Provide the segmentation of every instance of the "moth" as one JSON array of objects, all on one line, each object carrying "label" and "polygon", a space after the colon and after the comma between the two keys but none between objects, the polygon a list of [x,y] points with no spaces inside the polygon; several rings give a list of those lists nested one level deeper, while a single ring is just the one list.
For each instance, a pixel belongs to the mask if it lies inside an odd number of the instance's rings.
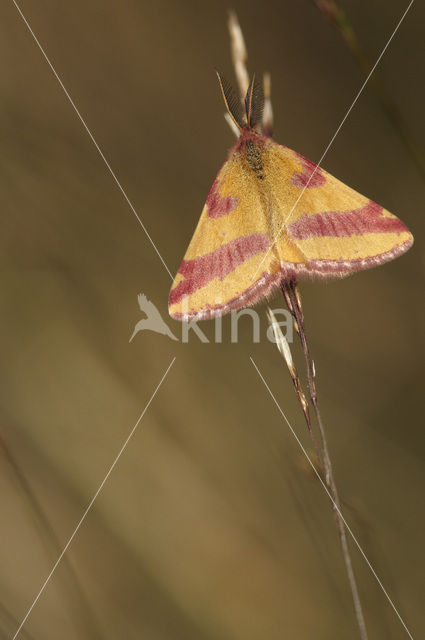
[{"label": "moth", "polygon": [[184,321],[199,320],[217,317],[236,309],[254,304],[269,296],[287,280],[309,278],[323,279],[341,277],[385,263],[406,252],[413,243],[413,237],[402,221],[379,205],[349,187],[300,154],[260,134],[264,99],[260,84],[253,78],[247,90],[244,109],[231,86],[219,75],[219,83],[227,111],[239,132],[239,137],[213,183],[197,226],[169,294],[169,313],[173,318]]}]

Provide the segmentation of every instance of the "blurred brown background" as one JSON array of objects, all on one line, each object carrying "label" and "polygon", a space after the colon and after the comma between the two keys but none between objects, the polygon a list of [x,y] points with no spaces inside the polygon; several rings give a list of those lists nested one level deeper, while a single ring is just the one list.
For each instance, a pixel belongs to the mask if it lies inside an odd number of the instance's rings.
[{"label": "blurred brown background", "polygon": [[[275,348],[266,341],[253,346],[249,320],[241,321],[240,343],[229,344],[229,319],[223,321],[224,344],[178,343],[158,334],[141,332],[130,345],[128,339],[141,316],[136,297],[141,290],[156,304],[174,332],[180,335],[180,324],[167,319],[169,277],[76,116],[11,1],[3,1],[0,12],[2,230],[1,251],[1,481],[0,637],[10,639],[173,356],[176,362],[22,631],[22,639],[248,640],[358,638],[350,594],[328,499],[305,465],[297,445],[248,359],[253,356],[302,441],[309,447],[305,426],[286,370]],[[423,412],[423,243],[424,183],[392,127],[384,116],[372,88],[366,88],[323,163],[327,170],[399,215],[414,233],[417,242],[407,255],[383,267],[335,283],[302,285],[310,341],[317,365],[319,391],[339,488],[348,520],[415,638],[424,628],[423,488],[425,478]],[[172,272],[177,270],[211,184],[234,138],[224,121],[214,66],[232,79],[226,22],[227,2],[112,1],[72,2],[21,0],[21,7]],[[338,34],[309,1],[234,1],[245,34],[252,70],[272,72],[275,138],[317,162],[364,79]],[[416,2],[378,68],[419,145],[424,145],[423,30],[425,6]],[[375,61],[408,2],[344,0],[344,6],[370,58]],[[371,638],[401,639],[408,637],[355,547],[353,557]],[[212,337],[212,323],[201,326]]]}]

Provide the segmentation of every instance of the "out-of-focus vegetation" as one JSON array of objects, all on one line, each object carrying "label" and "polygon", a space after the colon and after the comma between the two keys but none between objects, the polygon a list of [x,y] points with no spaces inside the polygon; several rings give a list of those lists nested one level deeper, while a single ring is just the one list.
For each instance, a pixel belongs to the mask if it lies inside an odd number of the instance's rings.
[{"label": "out-of-focus vegetation", "polygon": [[[326,494],[308,472],[295,442],[248,360],[253,354],[296,431],[307,445],[309,441],[292,386],[275,347],[265,340],[253,346],[249,318],[241,319],[240,343],[230,344],[230,320],[223,319],[223,344],[175,343],[165,336],[144,332],[127,342],[140,316],[136,295],[142,291],[165,315],[170,279],[10,1],[1,5],[2,238],[1,243],[1,478],[0,625],[2,637],[10,639],[173,356],[177,361],[22,631],[22,638],[190,640],[324,639],[357,637],[348,584]],[[423,182],[372,92],[366,88],[326,158],[324,168],[402,217],[417,238],[409,254],[379,269],[335,283],[302,285],[308,335],[315,356],[322,407],[345,515],[415,636],[423,625],[423,522],[424,450],[422,374],[423,348]],[[233,140],[225,121],[213,67],[231,77],[225,3],[145,2],[38,3],[23,0],[21,7],[173,273],[177,269],[212,182]],[[309,2],[234,2],[249,45],[251,70],[272,72],[275,138],[317,162],[364,79],[339,37]],[[416,3],[381,63],[381,72],[419,144],[424,138],[424,91],[418,77],[422,54],[424,7]],[[378,55],[404,9],[398,1],[365,3],[343,3],[371,60]],[[353,548],[354,562],[371,637],[403,638],[403,630],[365,564]],[[214,324],[203,322],[202,328],[212,340]],[[168,320],[177,336],[181,325]],[[271,308],[284,306],[277,298]]]}]

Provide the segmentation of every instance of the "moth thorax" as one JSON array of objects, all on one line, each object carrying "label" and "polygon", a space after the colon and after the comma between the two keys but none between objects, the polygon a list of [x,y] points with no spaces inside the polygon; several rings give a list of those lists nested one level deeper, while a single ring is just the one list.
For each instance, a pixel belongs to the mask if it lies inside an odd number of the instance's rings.
[{"label": "moth thorax", "polygon": [[251,140],[246,141],[246,158],[249,165],[254,172],[257,178],[261,180],[264,178],[264,167],[262,159],[262,155],[257,145]]}]

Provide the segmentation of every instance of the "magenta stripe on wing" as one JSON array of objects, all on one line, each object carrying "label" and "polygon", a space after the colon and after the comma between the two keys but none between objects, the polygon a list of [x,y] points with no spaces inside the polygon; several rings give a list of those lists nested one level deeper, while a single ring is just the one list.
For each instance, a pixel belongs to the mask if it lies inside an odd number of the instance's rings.
[{"label": "magenta stripe on wing", "polygon": [[367,205],[361,208],[349,211],[331,211],[310,215],[304,214],[296,221],[288,225],[287,231],[291,238],[302,240],[314,237],[346,237],[371,233],[396,233],[409,232],[406,227],[397,217],[383,217],[383,207],[370,200]]},{"label": "magenta stripe on wing", "polygon": [[295,152],[302,164],[302,171],[293,175],[290,181],[291,183],[300,189],[307,188],[314,188],[322,186],[326,182],[326,178],[321,169],[317,165],[300,154]]},{"label": "magenta stripe on wing", "polygon": [[181,299],[209,283],[213,279],[223,280],[227,275],[233,271],[241,264],[253,256],[263,252],[270,246],[270,240],[268,234],[252,234],[237,238],[209,253],[190,260],[183,260],[178,273],[184,276],[184,280],[180,281],[176,287],[171,290],[169,300],[170,305],[178,303]]},{"label": "magenta stripe on wing", "polygon": [[213,218],[217,218],[226,215],[235,210],[238,204],[238,196],[230,196],[222,197],[218,191],[218,178],[215,179],[206,201],[208,209],[208,217]]}]

